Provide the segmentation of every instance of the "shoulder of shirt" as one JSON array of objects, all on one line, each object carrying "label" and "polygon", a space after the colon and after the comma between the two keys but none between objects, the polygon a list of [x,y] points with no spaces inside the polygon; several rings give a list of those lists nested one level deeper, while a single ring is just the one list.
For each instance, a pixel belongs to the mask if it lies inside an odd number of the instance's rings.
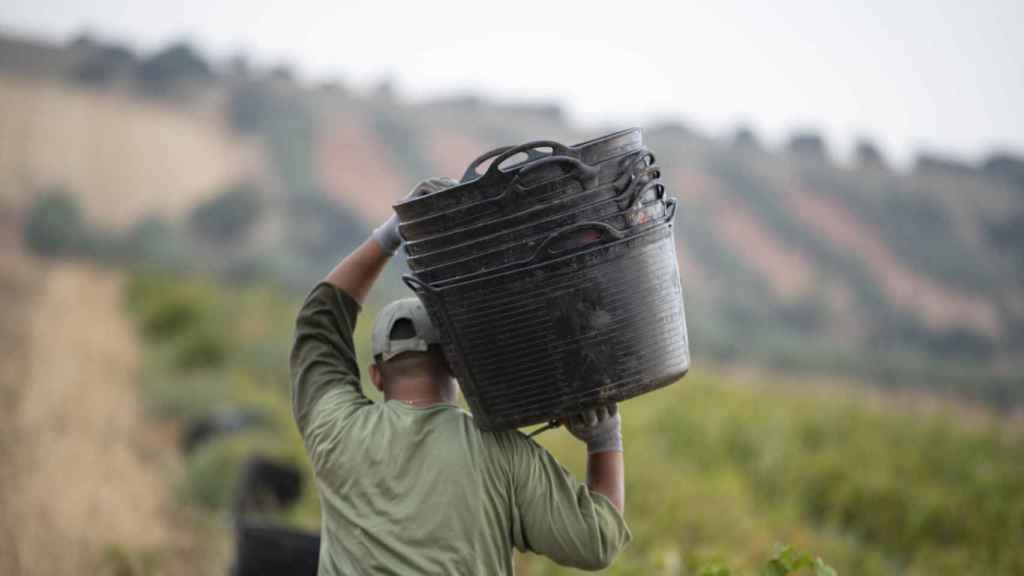
[{"label": "shoulder of shirt", "polygon": [[498,430],[494,431],[480,430],[481,435],[491,438],[497,444],[505,450],[525,449],[530,450],[541,448],[535,441],[522,432],[516,429]]},{"label": "shoulder of shirt", "polygon": [[344,290],[324,280],[317,283],[308,294],[305,300],[307,304],[315,300],[322,300],[333,297],[341,302],[344,306],[357,312],[361,311],[361,304]]}]

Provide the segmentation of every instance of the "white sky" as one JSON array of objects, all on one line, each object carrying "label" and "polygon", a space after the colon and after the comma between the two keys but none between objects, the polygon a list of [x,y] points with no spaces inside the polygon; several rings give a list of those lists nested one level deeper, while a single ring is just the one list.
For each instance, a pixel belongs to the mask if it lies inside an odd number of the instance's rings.
[{"label": "white sky", "polygon": [[975,157],[993,148],[1024,149],[1024,0],[770,1],[585,2],[520,0],[504,4],[465,0],[425,2],[358,2],[305,0],[265,3],[239,0],[155,2],[120,0],[5,0],[0,12],[0,28],[62,40],[85,27],[100,38],[124,41],[147,51],[184,37],[218,60],[244,50],[256,64],[288,63],[307,79],[337,78],[363,88],[390,77],[402,95],[413,99],[467,91],[508,100],[544,98],[562,103],[575,120],[587,124],[634,124],[662,118],[681,119],[710,134],[722,134],[744,120],[769,142],[779,142],[795,128],[819,128],[841,155],[858,135],[872,136],[891,156],[905,161],[918,147]]}]

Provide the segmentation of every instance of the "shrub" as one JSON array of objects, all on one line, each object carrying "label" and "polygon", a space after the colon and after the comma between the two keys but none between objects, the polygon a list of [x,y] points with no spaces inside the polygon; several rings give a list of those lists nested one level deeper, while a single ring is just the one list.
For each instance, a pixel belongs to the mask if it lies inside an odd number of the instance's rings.
[{"label": "shrub", "polygon": [[23,233],[24,241],[30,250],[43,256],[54,257],[81,252],[87,242],[88,236],[83,220],[80,206],[77,200],[63,189],[55,188],[44,193],[38,197],[29,210]]},{"label": "shrub", "polygon": [[243,463],[253,454],[274,455],[278,452],[272,449],[279,442],[266,434],[252,433],[229,437],[201,446],[187,462],[186,478],[182,488],[182,496],[186,501],[212,510],[223,509],[229,506],[234,488],[237,483]]}]

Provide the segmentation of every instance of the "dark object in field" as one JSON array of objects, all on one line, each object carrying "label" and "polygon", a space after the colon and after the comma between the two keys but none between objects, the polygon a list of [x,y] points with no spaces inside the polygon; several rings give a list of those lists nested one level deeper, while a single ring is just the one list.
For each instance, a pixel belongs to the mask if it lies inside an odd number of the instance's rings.
[{"label": "dark object in field", "polygon": [[235,553],[231,574],[235,576],[278,576],[303,575],[316,576],[319,556],[320,536],[316,533],[286,527],[264,519],[259,519],[280,511],[295,502],[301,494],[302,476],[297,466],[256,455],[247,460],[235,487],[234,501]]},{"label": "dark object in field", "polygon": [[250,514],[265,514],[283,509],[298,499],[302,486],[302,476],[298,467],[289,463],[275,461],[261,456],[252,456],[245,463],[235,489],[234,511],[236,516],[243,517]]},{"label": "dark object in field", "polygon": [[[443,348],[479,426],[486,429],[504,429],[542,423],[609,402],[619,402],[672,383],[689,371],[689,348],[672,225],[677,201],[668,197],[653,155],[644,146],[639,129],[622,131],[572,147],[545,140],[494,150],[473,161],[459,186],[396,205],[412,275],[403,279],[418,294],[444,338]],[[477,168],[490,159],[490,165],[482,175]],[[510,166],[504,165],[520,157],[526,158]]]},{"label": "dark object in field", "polygon": [[236,521],[236,534],[235,557],[231,572],[232,576],[315,576],[318,570],[320,535],[316,533],[288,528],[268,523],[241,519]]},{"label": "dark object in field", "polygon": [[231,408],[214,411],[192,420],[187,425],[182,438],[182,449],[187,455],[202,444],[216,436],[233,433],[253,428],[259,428],[269,426],[269,419],[265,413],[257,410],[236,408]]}]

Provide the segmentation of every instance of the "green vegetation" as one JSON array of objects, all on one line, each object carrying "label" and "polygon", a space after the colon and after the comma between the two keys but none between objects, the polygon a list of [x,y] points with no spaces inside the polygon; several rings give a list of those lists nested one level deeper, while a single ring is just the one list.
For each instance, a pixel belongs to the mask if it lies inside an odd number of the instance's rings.
[{"label": "green vegetation", "polygon": [[46,258],[86,258],[110,264],[142,263],[151,268],[180,269],[185,265],[187,249],[186,244],[173,227],[157,217],[145,218],[126,232],[108,232],[92,226],[84,217],[78,200],[74,195],[62,189],[53,189],[39,195],[29,209],[22,232],[23,241],[29,251]]},{"label": "green vegetation", "polygon": [[[144,402],[155,416],[186,422],[225,407],[255,408],[271,417],[271,426],[207,442],[188,455],[186,481],[178,488],[184,500],[216,512],[225,512],[245,457],[257,453],[275,456],[298,463],[305,463],[302,444],[292,424],[287,392],[287,359],[292,307],[276,293],[256,288],[227,290],[204,280],[145,274],[135,276],[128,289],[128,303],[146,343],[143,376]],[[303,501],[293,518],[312,527],[316,525],[316,496]],[[308,474],[306,492],[315,490]],[[266,342],[279,342],[277,347],[265,347]]]},{"label": "green vegetation", "polygon": [[[797,551],[787,546],[779,545],[770,559],[757,572],[758,576],[785,576],[798,574],[806,570],[813,572],[814,576],[836,576],[835,570],[829,566],[820,558],[813,558],[809,555]],[[698,576],[734,576],[732,570],[719,564],[714,564],[701,568],[698,572]]]},{"label": "green vegetation", "polygon": [[61,189],[53,189],[45,192],[39,196],[29,209],[23,232],[23,237],[28,248],[40,255],[51,257],[82,251],[87,235],[79,203],[73,196]]},{"label": "green vegetation", "polygon": [[[627,515],[635,540],[608,572],[616,574],[676,574],[698,576],[803,574],[830,575],[829,567],[817,562],[818,555],[843,575],[1019,574],[1024,570],[1024,476],[1024,431],[1017,425],[984,413],[922,398],[899,399],[845,385],[774,382],[737,382],[698,371],[678,384],[623,404],[628,486]],[[166,418],[185,420],[222,407],[258,408],[272,416],[272,426],[211,441],[189,455],[181,497],[215,514],[226,514],[233,486],[245,457],[257,452],[299,463],[305,473],[305,496],[282,520],[314,529],[318,526],[318,503],[303,447],[291,421],[288,391],[287,357],[296,302],[268,289],[226,287],[201,279],[138,274],[129,287],[129,304],[145,340],[144,394],[150,409]],[[543,434],[538,439],[580,477],[584,474],[584,450],[562,430]],[[530,554],[518,559],[524,574],[575,574]],[[360,358],[367,359],[370,311],[366,311],[357,333]]]},{"label": "green vegetation", "polygon": [[207,82],[213,79],[213,72],[210,66],[192,46],[186,43],[180,42],[168,46],[141,62],[137,68],[136,75],[140,88],[144,94],[152,96],[168,96],[185,83],[196,82]]},{"label": "green vegetation", "polygon": [[[897,400],[843,386],[739,383],[697,375],[669,388],[623,404],[628,476],[628,518],[636,540],[616,566],[623,574],[666,573],[692,574],[698,567],[717,563],[734,570],[753,571],[775,541],[789,542],[825,557],[842,574],[1018,574],[1024,567],[1024,555],[1017,544],[1024,538],[1024,466],[1016,456],[1024,446],[1024,434],[1019,428],[984,415],[918,400]],[[543,443],[576,471],[582,471],[582,455],[569,437],[559,433],[541,436]],[[545,574],[570,573],[536,561]]]}]

